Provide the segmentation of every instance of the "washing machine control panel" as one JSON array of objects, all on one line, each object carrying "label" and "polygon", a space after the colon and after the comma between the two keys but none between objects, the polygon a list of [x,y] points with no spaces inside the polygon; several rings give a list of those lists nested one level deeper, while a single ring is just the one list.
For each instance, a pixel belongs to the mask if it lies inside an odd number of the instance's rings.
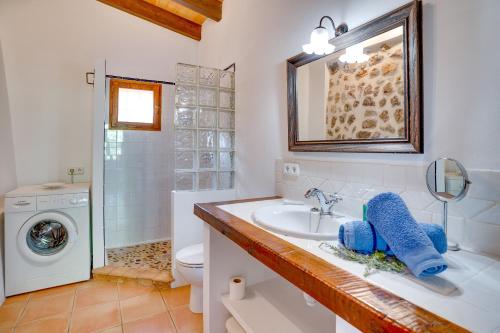
[{"label": "washing machine control panel", "polygon": [[81,193],[79,194],[67,194],[55,195],[41,196],[37,196],[37,210],[58,209],[78,207],[83,207],[88,206],[89,202],[89,197],[87,193]]}]

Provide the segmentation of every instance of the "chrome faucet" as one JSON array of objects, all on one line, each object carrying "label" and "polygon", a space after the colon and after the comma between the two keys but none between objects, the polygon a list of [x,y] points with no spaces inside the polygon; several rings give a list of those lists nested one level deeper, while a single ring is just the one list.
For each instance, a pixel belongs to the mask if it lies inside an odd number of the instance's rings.
[{"label": "chrome faucet", "polygon": [[330,215],[329,216],[333,215],[332,209],[334,205],[343,200],[340,195],[336,194],[331,195],[327,195],[322,191],[316,188],[311,188],[304,194],[305,198],[310,198],[314,196],[318,199],[320,206],[320,216]]}]

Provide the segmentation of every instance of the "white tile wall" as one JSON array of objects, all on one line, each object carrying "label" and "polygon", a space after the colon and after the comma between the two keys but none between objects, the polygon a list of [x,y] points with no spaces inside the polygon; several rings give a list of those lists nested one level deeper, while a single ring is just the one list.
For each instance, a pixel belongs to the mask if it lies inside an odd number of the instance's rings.
[{"label": "white tile wall", "polygon": [[[290,199],[308,201],[312,204],[316,204],[312,199],[306,200],[303,195],[310,187],[316,187],[328,193],[337,192],[345,198],[337,207],[338,211],[358,218],[362,218],[362,207],[363,203],[379,193],[391,191],[400,194],[416,219],[421,222],[430,223],[442,223],[442,214],[443,204],[430,195],[425,184],[426,165],[404,165],[362,162],[342,162],[334,161],[330,162],[302,159],[288,159],[284,162],[299,163],[301,172],[299,177],[283,176],[282,171],[283,161],[279,158],[276,162],[276,193]],[[484,170],[468,170],[469,176],[472,182],[468,195],[460,202],[449,204],[449,238],[459,242],[463,248],[500,256],[500,171]]]},{"label": "white tile wall", "polygon": [[105,241],[106,248],[121,247],[141,243],[170,238],[170,193],[173,189],[173,142],[172,138],[173,128],[173,88],[163,85],[162,129],[160,132],[138,131],[105,130],[105,183],[104,187]]}]

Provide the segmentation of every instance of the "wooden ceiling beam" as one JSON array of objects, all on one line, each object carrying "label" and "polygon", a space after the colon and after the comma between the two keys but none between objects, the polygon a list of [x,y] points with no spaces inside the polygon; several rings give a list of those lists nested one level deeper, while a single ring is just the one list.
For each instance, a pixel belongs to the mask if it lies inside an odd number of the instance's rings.
[{"label": "wooden ceiling beam", "polygon": [[218,0],[172,0],[175,2],[201,14],[213,20],[219,22],[222,18],[222,1]]},{"label": "wooden ceiling beam", "polygon": [[103,3],[148,21],[196,40],[201,40],[201,25],[186,19],[173,13],[142,0],[97,0]]}]

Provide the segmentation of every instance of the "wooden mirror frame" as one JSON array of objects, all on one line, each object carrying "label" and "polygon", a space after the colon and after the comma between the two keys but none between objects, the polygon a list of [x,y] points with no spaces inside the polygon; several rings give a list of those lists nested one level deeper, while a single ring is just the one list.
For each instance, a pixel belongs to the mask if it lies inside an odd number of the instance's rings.
[{"label": "wooden mirror frame", "polygon": [[311,54],[301,53],[287,60],[287,70],[288,126],[288,141],[289,151],[314,152],[348,152],[371,153],[423,153],[423,125],[422,92],[422,64],[421,17],[421,1],[416,0],[377,18],[329,41],[336,46],[336,52],[402,25],[404,29],[403,37],[404,73],[405,94],[404,98],[405,112],[405,138],[388,138],[361,140],[357,139],[347,140],[333,140],[299,141],[298,134],[298,116],[296,82],[297,84],[297,68],[324,57]]}]

